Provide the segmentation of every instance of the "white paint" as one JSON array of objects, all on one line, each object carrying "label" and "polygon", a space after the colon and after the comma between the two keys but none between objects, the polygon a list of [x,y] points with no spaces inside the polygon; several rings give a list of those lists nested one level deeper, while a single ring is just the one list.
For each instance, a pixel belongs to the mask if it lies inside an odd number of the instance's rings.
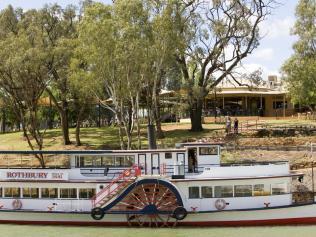
[{"label": "white paint", "polygon": [[203,178],[223,178],[246,177],[256,177],[281,176],[285,176],[290,175],[289,167],[289,163],[280,163],[278,164],[256,165],[245,166],[239,165],[241,166],[213,166],[205,168],[203,173],[199,175],[194,176],[192,177],[198,179]]}]

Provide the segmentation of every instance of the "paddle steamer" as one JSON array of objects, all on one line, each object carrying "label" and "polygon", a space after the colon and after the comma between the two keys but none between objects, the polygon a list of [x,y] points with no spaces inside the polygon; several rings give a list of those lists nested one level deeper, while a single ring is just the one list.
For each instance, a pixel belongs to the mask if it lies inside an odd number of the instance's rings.
[{"label": "paddle steamer", "polygon": [[[128,226],[232,226],[251,225],[312,224],[316,223],[316,205],[313,199],[306,203],[297,203],[291,191],[292,180],[302,179],[301,174],[291,172],[288,162],[266,162],[247,164],[220,164],[221,145],[209,143],[183,143],[172,149],[143,150],[53,151],[1,151],[0,167],[0,223],[86,225],[117,226],[123,225]],[[40,168],[31,163],[36,155],[59,159],[67,157],[69,161],[62,165],[47,161],[47,168]]]}]

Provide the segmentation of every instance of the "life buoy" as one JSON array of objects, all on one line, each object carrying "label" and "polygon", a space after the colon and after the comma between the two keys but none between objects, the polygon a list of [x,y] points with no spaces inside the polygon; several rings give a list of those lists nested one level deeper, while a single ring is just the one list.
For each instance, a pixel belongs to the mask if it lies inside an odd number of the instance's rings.
[{"label": "life buoy", "polygon": [[221,210],[225,209],[225,208],[227,204],[225,200],[223,199],[219,199],[215,201],[215,206],[217,210]]},{"label": "life buoy", "polygon": [[187,212],[185,208],[181,206],[177,207],[173,212],[173,215],[172,216],[177,220],[182,220],[186,218],[187,214]]},{"label": "life buoy", "polygon": [[97,220],[101,220],[104,216],[105,215],[103,210],[101,209],[103,208],[97,207],[95,209],[94,207],[91,211],[91,215],[93,219]]},{"label": "life buoy", "polygon": [[22,208],[22,204],[21,200],[17,199],[15,199],[14,201],[13,199],[12,206],[14,209],[21,209]]}]

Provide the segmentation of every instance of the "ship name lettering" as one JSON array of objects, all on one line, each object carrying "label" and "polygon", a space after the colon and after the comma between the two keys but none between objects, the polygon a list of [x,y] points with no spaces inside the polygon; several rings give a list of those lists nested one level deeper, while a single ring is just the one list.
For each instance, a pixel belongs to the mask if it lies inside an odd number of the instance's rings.
[{"label": "ship name lettering", "polygon": [[48,173],[44,172],[37,173],[33,172],[7,172],[7,178],[25,179],[47,179]]},{"label": "ship name lettering", "polygon": [[55,179],[62,179],[63,177],[63,173],[52,173],[52,178]]}]

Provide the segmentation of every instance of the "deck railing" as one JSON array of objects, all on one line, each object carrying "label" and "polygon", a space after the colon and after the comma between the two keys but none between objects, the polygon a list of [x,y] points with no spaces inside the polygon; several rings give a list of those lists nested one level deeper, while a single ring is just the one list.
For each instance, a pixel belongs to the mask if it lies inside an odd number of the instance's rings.
[{"label": "deck railing", "polygon": [[118,193],[118,192],[126,187],[130,182],[136,180],[134,179],[141,175],[139,167],[137,165],[133,165],[133,166],[129,168],[124,170],[118,177],[112,180],[110,184],[109,184],[100,191],[93,197],[91,199],[93,208],[94,207],[95,207],[99,204],[105,200],[109,201],[111,196]]}]

